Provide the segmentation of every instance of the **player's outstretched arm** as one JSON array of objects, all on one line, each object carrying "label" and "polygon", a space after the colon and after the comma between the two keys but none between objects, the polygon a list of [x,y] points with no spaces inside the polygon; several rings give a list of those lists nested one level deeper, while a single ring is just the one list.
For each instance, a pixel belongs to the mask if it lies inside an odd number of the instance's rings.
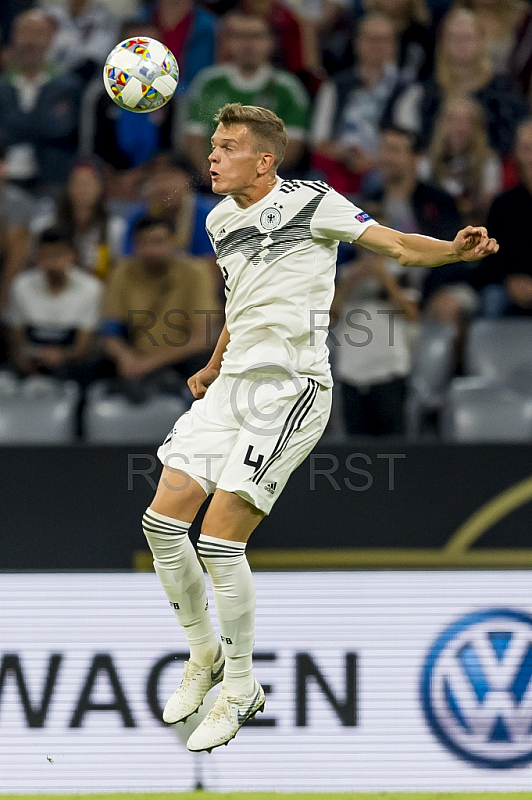
[{"label": "player's outstretched arm", "polygon": [[227,348],[229,342],[230,336],[225,323],[219,337],[213,354],[207,365],[188,379],[188,385],[195,399],[201,399],[205,394],[208,388],[218,376],[220,371],[224,353]]},{"label": "player's outstretched arm", "polygon": [[395,259],[404,266],[423,267],[433,267],[460,261],[477,261],[497,252],[499,247],[495,239],[489,237],[486,228],[469,226],[459,231],[454,240],[449,242],[418,234],[407,234],[379,225],[372,225],[365,230],[358,239],[357,243],[372,251]]}]

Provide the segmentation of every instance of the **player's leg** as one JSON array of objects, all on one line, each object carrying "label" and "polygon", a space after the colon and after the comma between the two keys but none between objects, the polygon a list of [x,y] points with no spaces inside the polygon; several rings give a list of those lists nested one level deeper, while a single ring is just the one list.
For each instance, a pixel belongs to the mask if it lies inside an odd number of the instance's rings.
[{"label": "player's leg", "polygon": [[225,660],[224,687],[232,696],[251,695],[254,684],[252,669],[252,653],[254,641],[254,626],[255,596],[253,580],[246,554],[246,543],[265,514],[246,500],[234,493],[217,490],[204,519],[198,546],[198,552],[208,571],[212,584],[217,615],[219,623]]},{"label": "player's leg", "polygon": [[[211,713],[189,738],[188,747],[192,750],[211,749],[232,739],[245,720],[253,716],[264,707],[264,691],[252,675],[252,655],[254,640],[255,591],[251,572],[245,551],[247,541],[263,517],[265,513],[237,494],[218,489],[205,516],[198,545],[198,552],[206,567],[212,583],[216,609],[220,627],[225,663],[224,677],[221,692]],[[219,707],[224,713],[218,713]]]},{"label": "player's leg", "polygon": [[196,401],[188,412],[180,417],[158,451],[158,455],[164,466],[157,492],[144,518],[144,530],[154,557],[155,569],[189,643],[191,656],[185,664],[185,671],[182,683],[166,704],[163,717],[168,722],[177,722],[184,719],[199,707],[209,689],[222,680],[224,664],[223,653],[212,625],[207,605],[204,573],[188,535],[190,525],[207,496],[213,490],[233,444],[237,431],[231,429],[232,418],[223,413],[228,404],[226,383],[219,378],[209,389],[204,399]]},{"label": "player's leg", "polygon": [[[204,522],[198,550],[212,580],[226,663],[224,681],[219,697],[211,711],[188,740],[187,746],[192,750],[209,750],[227,742],[234,737],[244,721],[264,707],[264,692],[252,675],[252,651],[254,640],[254,593],[252,577],[245,554],[246,542],[262,517],[269,512],[294,469],[303,461],[323,432],[330,413],[331,391],[311,380],[301,379],[298,386],[282,385],[279,394],[279,413],[274,428],[270,424],[271,399],[266,394],[264,404],[255,408],[253,419],[245,420],[219,480],[216,492]],[[249,391],[251,396],[258,397],[258,393]]]},{"label": "player's leg", "polygon": [[188,534],[190,525],[207,496],[205,488],[196,480],[182,472],[164,467],[155,497],[143,518],[143,530],[154,558],[154,567],[171,606],[184,631],[190,650],[190,660],[185,663],[184,676],[180,686],[168,701],[164,710],[163,719],[170,723],[183,721],[200,706],[206,693],[222,679],[224,663],[223,655],[209,615],[205,586],[204,574]]}]

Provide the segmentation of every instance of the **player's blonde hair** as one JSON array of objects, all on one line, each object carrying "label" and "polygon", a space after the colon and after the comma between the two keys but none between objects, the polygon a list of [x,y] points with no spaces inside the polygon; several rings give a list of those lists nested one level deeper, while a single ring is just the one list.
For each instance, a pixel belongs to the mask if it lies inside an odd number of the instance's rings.
[{"label": "player's blonde hair", "polygon": [[284,122],[273,111],[259,106],[243,105],[239,103],[228,103],[219,110],[215,117],[215,121],[227,127],[233,125],[246,125],[256,140],[258,151],[271,153],[274,157],[274,168],[277,168],[284,158],[288,140]]}]

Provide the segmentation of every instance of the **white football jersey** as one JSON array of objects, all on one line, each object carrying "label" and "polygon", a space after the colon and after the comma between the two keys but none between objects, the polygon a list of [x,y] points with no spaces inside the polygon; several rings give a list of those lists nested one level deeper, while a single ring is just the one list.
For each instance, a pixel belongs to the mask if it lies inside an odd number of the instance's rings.
[{"label": "white football jersey", "polygon": [[258,364],[274,364],[298,375],[312,377],[326,386],[332,385],[326,342],[330,307],[333,298],[338,241],[355,242],[367,227],[376,223],[366,214],[322,181],[284,180],[277,178],[277,184],[262,200],[242,210],[229,195],[209,213],[206,224],[226,286],[226,318],[230,341],[223,360],[222,371],[229,374],[240,374]]}]

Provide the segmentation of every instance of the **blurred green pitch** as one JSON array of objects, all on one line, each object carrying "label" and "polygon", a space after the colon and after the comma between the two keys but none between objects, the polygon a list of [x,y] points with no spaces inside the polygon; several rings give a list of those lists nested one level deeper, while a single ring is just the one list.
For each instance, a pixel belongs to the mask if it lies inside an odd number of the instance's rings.
[{"label": "blurred green pitch", "polygon": [[[405,793],[282,793],[266,792],[213,793],[205,791],[185,792],[150,794],[133,793],[123,794],[69,794],[47,795],[10,795],[10,800],[430,800],[532,800],[532,792],[507,792],[465,793],[461,792],[447,793],[427,793],[423,792]],[[0,800],[4,797],[0,793]]]}]

